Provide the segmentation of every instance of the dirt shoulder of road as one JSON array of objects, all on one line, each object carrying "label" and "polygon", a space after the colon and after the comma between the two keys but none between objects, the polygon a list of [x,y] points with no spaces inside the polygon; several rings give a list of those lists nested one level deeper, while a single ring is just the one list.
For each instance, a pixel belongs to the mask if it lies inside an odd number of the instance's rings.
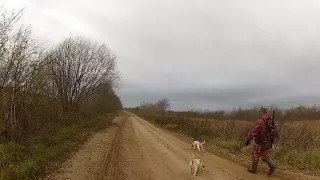
[{"label": "dirt shoulder of road", "polygon": [[72,157],[63,163],[60,168],[52,172],[42,179],[46,180],[50,180],[57,179],[62,180],[66,179],[73,180],[102,179],[101,175],[104,168],[104,163],[108,157],[109,152],[111,152],[117,132],[123,121],[122,116],[118,116],[113,120],[113,124],[105,129],[97,133],[90,138],[89,138],[87,142],[80,147],[79,150],[73,153]]}]

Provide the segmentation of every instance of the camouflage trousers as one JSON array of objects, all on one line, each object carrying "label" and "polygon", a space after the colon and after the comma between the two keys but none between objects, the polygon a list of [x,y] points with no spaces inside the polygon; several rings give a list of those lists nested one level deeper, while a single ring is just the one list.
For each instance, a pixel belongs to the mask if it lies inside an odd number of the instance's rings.
[{"label": "camouflage trousers", "polygon": [[254,144],[252,151],[252,157],[253,161],[258,161],[260,157],[261,157],[261,158],[263,161],[267,159],[268,157],[269,159],[269,152],[268,154],[269,149],[258,145],[259,144]]}]

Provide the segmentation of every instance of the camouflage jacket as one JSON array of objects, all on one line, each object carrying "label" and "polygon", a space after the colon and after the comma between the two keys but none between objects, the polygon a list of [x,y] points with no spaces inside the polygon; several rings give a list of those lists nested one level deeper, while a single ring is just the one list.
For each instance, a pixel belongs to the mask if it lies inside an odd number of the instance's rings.
[{"label": "camouflage jacket", "polygon": [[254,126],[249,133],[247,139],[247,141],[250,141],[254,139],[255,143],[261,146],[265,149],[270,149],[272,146],[272,139],[271,141],[269,137],[268,139],[268,129],[270,125],[270,116],[268,115],[267,117],[263,118],[261,117],[260,119],[256,121]]}]

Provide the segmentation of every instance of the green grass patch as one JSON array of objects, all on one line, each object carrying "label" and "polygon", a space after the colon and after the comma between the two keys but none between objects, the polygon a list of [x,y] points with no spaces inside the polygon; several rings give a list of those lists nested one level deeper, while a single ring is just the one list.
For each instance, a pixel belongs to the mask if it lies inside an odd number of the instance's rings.
[{"label": "green grass patch", "polygon": [[28,140],[24,144],[19,144],[14,142],[10,142],[6,145],[0,143],[0,180],[25,180],[38,179],[44,175],[46,171],[52,169],[62,162],[75,150],[88,139],[90,135],[106,127],[111,124],[113,119],[117,116],[119,112],[115,112],[109,114],[75,124],[56,130],[53,135],[38,136]]}]

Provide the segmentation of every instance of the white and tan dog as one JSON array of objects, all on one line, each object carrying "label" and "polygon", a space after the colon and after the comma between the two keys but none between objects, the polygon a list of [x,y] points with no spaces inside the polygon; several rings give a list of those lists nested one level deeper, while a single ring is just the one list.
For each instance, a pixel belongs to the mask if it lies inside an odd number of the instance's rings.
[{"label": "white and tan dog", "polygon": [[205,144],[205,139],[202,143],[199,141],[193,141],[193,144],[192,142],[191,147],[193,147],[195,151],[195,147],[196,148],[200,151],[199,152],[201,151],[200,148],[201,147],[204,153],[203,144]]},{"label": "white and tan dog", "polygon": [[192,151],[192,155],[193,159],[190,161],[189,165],[190,164],[191,173],[193,176],[194,179],[196,174],[196,173],[202,171],[205,167],[205,165],[204,165],[202,160],[200,159],[196,159],[194,158],[194,154]]}]

